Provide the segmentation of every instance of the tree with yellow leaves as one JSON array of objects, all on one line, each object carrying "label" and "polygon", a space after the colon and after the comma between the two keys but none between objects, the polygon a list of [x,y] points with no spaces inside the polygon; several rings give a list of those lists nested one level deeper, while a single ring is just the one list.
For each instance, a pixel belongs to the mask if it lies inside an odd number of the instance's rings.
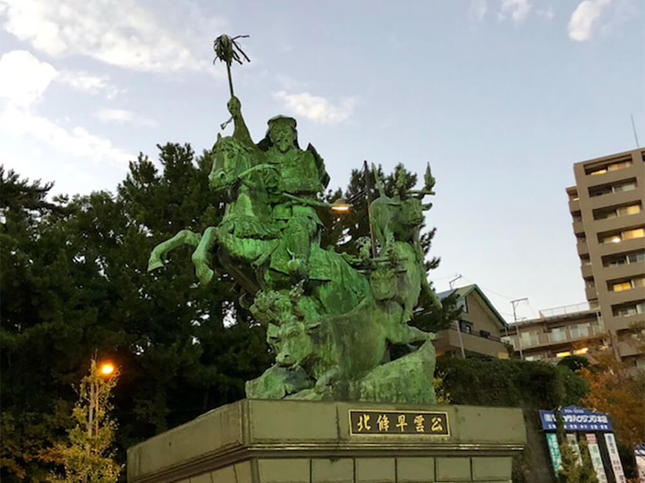
[{"label": "tree with yellow leaves", "polygon": [[583,368],[577,372],[589,382],[590,390],[582,402],[584,406],[609,414],[618,440],[625,446],[632,448],[645,441],[645,370],[628,365],[621,361],[616,360],[610,353],[595,356],[599,363],[589,368]]},{"label": "tree with yellow leaves", "polygon": [[50,475],[50,481],[55,482],[110,483],[116,482],[123,467],[115,462],[113,445],[116,423],[108,417],[112,406],[110,401],[111,392],[116,385],[118,375],[110,363],[97,367],[96,360],[92,359],[89,374],[82,379],[79,390],[79,400],[73,410],[72,415],[75,425],[68,433],[68,440],[57,444],[41,453],[42,460],[63,466],[62,474],[55,473]]},{"label": "tree with yellow leaves", "polygon": [[[589,382],[590,390],[581,404],[597,411],[608,413],[610,417],[617,439],[621,445],[631,450],[645,440],[645,370],[627,364],[618,360],[610,353],[593,355],[598,363],[588,368],[582,368],[577,372]],[[636,343],[642,346],[645,332],[641,326],[635,326],[632,332]]]}]

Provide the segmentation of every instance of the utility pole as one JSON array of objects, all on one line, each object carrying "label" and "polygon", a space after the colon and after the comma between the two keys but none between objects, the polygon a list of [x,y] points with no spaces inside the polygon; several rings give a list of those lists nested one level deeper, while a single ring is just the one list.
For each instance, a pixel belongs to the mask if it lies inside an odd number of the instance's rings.
[{"label": "utility pole", "polygon": [[[456,322],[457,331],[460,344],[460,347],[462,358],[466,359],[465,358],[465,350],[464,345],[463,338],[460,326],[460,322],[458,319]],[[460,274],[456,274],[455,278],[451,279],[449,282],[449,286],[450,290],[453,290],[453,284],[463,276]]]},{"label": "utility pole", "polygon": [[520,333],[519,326],[517,323],[516,305],[521,302],[528,301],[527,297],[511,300],[513,312],[514,323],[516,328],[516,332],[518,341],[518,345],[520,353],[520,357],[522,360],[524,359]]}]

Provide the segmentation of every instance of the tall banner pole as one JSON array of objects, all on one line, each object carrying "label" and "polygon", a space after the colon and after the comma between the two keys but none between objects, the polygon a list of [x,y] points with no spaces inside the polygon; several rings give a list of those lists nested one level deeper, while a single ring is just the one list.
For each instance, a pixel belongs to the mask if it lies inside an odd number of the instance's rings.
[{"label": "tall banner pole", "polygon": [[627,483],[623,470],[618,451],[614,435],[613,433],[606,433],[605,438],[612,467],[613,472],[617,483]]},{"label": "tall banner pole", "polygon": [[607,483],[608,481],[604,468],[600,451],[597,440],[596,435],[592,433],[586,433],[585,435],[593,467],[598,479],[598,483]]},{"label": "tall banner pole", "polygon": [[554,433],[545,433],[548,447],[551,458],[552,465],[554,470],[554,474],[557,476],[561,468],[561,455],[558,442],[557,435]]}]

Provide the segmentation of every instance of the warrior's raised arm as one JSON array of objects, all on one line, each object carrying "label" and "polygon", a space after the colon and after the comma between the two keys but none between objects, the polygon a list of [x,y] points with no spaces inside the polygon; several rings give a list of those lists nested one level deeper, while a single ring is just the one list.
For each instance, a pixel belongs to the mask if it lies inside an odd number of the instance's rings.
[{"label": "warrior's raised arm", "polygon": [[241,105],[240,100],[234,96],[228,102],[227,106],[233,120],[234,126],[233,138],[237,140],[241,144],[250,148],[254,148],[256,147],[251,137],[248,129],[241,113]]}]

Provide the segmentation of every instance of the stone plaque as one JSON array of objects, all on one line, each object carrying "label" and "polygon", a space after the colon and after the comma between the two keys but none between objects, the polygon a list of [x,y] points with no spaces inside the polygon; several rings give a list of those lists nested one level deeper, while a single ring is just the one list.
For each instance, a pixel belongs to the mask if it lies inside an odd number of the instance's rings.
[{"label": "stone plaque", "polygon": [[430,411],[411,411],[407,410],[395,411],[390,410],[386,411],[354,409],[349,409],[350,435],[385,435],[389,436],[400,435],[410,435],[449,436],[450,432],[448,416],[446,412]]}]

